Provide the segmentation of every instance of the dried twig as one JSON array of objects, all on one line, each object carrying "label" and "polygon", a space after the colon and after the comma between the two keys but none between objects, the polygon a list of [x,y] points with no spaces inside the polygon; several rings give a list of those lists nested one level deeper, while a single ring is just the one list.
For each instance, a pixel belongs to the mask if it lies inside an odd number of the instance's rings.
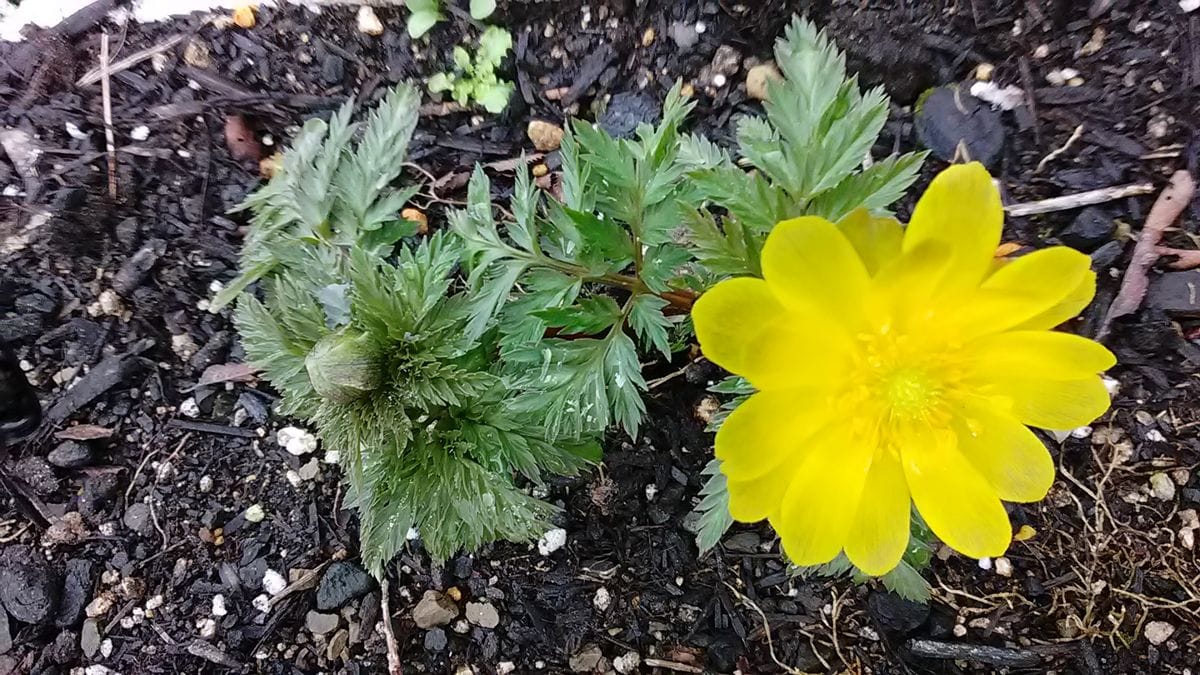
[{"label": "dried twig", "polygon": [[1108,335],[1112,322],[1117,318],[1131,314],[1139,308],[1145,296],[1149,283],[1148,273],[1159,257],[1158,245],[1166,229],[1172,225],[1190,202],[1195,191],[1195,181],[1187,170],[1180,170],[1175,172],[1166,188],[1161,192],[1146,219],[1118,293],[1108,310],[1097,334],[1097,339],[1102,339]]},{"label": "dried twig", "polygon": [[970,661],[998,667],[1019,668],[1036,668],[1043,664],[1041,655],[1027,650],[1005,648],[982,645],[962,644],[920,639],[913,639],[908,644],[908,648],[913,654],[921,657]]},{"label": "dried twig", "polygon": [[1082,137],[1085,127],[1081,124],[1076,127],[1071,135],[1063,145],[1047,154],[1037,165],[1034,172],[1039,174],[1049,162],[1065,153],[1078,139]]},{"label": "dried twig", "polygon": [[[184,39],[186,35],[180,34],[171,37],[160,43],[134,53],[111,63],[109,67],[109,76],[119,73],[172,48]],[[101,66],[90,70],[77,80],[77,86],[86,86],[100,82],[103,76]]]},{"label": "dried twig", "polygon": [[402,666],[400,658],[398,642],[395,635],[392,623],[392,614],[390,608],[390,589],[388,580],[385,576],[381,583],[381,608],[386,644],[388,667],[388,675],[402,675]]},{"label": "dried twig", "polygon": [[660,668],[676,672],[700,674],[705,673],[702,668],[688,664],[681,663],[652,658],[646,658],[643,663],[648,667],[653,668]]},{"label": "dried twig", "polygon": [[100,46],[100,73],[102,89],[103,117],[104,117],[109,174],[108,179],[108,188],[110,198],[115,201],[117,197],[117,165],[115,143],[113,130],[109,52],[109,36],[107,31],[102,31]]},{"label": "dried twig", "polygon": [[1138,183],[1121,186],[1109,187],[1025,203],[1012,204],[1005,207],[1006,213],[1010,216],[1026,216],[1068,210],[1104,203],[1127,197],[1148,194],[1154,191],[1154,185],[1149,183]]},{"label": "dried twig", "polygon": [[740,602],[754,610],[759,616],[763,623],[763,628],[770,656],[777,666],[792,675],[804,675],[804,673],[795,668],[789,666],[782,662],[776,655],[773,644],[769,622],[764,612],[759,606],[728,582],[725,582],[725,586],[729,589]]}]

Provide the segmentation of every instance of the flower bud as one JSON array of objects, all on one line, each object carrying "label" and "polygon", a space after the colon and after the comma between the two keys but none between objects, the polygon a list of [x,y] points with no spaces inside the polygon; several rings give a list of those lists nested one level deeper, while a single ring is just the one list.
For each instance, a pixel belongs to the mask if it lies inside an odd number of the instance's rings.
[{"label": "flower bud", "polygon": [[336,403],[347,403],[363,397],[380,385],[381,376],[378,355],[367,335],[351,331],[328,335],[315,345],[304,360],[313,389],[322,397]]}]

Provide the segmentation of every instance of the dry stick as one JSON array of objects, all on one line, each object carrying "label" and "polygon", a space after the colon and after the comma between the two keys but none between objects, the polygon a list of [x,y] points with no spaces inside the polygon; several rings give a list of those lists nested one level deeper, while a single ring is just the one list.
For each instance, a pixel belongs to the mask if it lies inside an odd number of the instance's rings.
[{"label": "dry stick", "polygon": [[1175,172],[1166,188],[1162,191],[1149,212],[1140,234],[1128,267],[1117,295],[1108,310],[1097,334],[1097,339],[1103,340],[1108,334],[1114,319],[1134,313],[1140,307],[1149,285],[1148,271],[1159,258],[1158,244],[1167,228],[1173,224],[1190,202],[1195,191],[1195,182],[1188,171],[1180,170]]},{"label": "dry stick", "polygon": [[102,30],[100,48],[100,63],[103,107],[109,175],[108,182],[109,196],[114,202],[117,198],[116,153],[112,121],[111,98],[111,86],[109,68],[109,36],[107,32]]},{"label": "dry stick", "polygon": [[[159,54],[170,49],[182,41],[187,35],[179,34],[151,47],[141,50],[111,63],[109,67],[109,76],[115,75]],[[89,71],[77,80],[77,86],[86,86],[100,82],[103,76],[102,67],[98,67]]]},{"label": "dry stick", "polygon": [[1032,202],[1008,205],[1004,209],[1009,216],[1019,217],[1074,209],[1121,199],[1127,197],[1148,194],[1154,191],[1153,183],[1138,183],[1104,188]]},{"label": "dry stick", "polygon": [[777,657],[774,648],[769,621],[761,608],[749,598],[728,582],[724,582],[726,587],[733,593],[738,600],[755,611],[762,620],[764,633],[766,639],[770,657],[778,666],[791,675],[805,675],[801,671],[785,664]]},{"label": "dry stick", "polygon": [[1071,135],[1063,145],[1047,154],[1037,165],[1034,172],[1039,173],[1042,171],[1046,164],[1065,153],[1082,136],[1085,129],[1085,125],[1081,124],[1076,127]]},{"label": "dry stick", "polygon": [[388,669],[389,675],[402,675],[402,666],[400,658],[398,643],[396,639],[392,622],[392,616],[390,608],[389,589],[389,582],[385,577],[381,584],[381,609],[383,616],[383,621],[387,653]]}]

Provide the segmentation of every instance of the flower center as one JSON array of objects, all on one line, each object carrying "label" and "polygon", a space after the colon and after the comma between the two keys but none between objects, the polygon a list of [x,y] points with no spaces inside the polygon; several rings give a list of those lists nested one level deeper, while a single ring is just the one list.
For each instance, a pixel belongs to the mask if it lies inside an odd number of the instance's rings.
[{"label": "flower center", "polygon": [[861,335],[857,379],[858,402],[853,405],[867,405],[879,415],[878,420],[886,429],[894,423],[911,421],[923,423],[938,422],[945,413],[947,397],[953,387],[955,379],[952,356],[947,350],[934,348],[925,341],[893,333],[885,328],[877,332]]},{"label": "flower center", "polygon": [[941,398],[941,385],[937,379],[924,369],[916,366],[901,365],[879,375],[876,391],[882,402],[894,415],[909,418],[921,417],[937,406]]}]

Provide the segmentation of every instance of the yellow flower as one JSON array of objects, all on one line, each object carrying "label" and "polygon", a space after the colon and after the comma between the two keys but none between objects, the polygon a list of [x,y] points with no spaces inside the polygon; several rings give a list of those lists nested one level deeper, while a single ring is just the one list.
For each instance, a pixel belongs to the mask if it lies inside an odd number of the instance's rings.
[{"label": "yellow flower", "polygon": [[882,575],[897,566],[909,541],[911,504],[942,542],[971,557],[1000,556],[1013,537],[1003,502],[1034,502],[1046,496],[1056,469],[1045,447],[1026,425],[1062,431],[1087,424],[1105,412],[1110,400],[1099,374],[1116,363],[1108,349],[1086,338],[1050,330],[1085,309],[1095,293],[1095,278],[1086,255],[1061,246],[1040,250],[1006,264],[993,257],[1002,231],[1003,213],[997,189],[980,163],[953,166],[937,176],[917,205],[908,227],[858,211],[837,225],[813,216],[778,223],[762,250],[763,278],[738,278],[720,282],[698,300],[692,313],[700,345],[708,359],[749,381],[758,391],[730,415],[716,436],[716,454],[728,479],[731,515],[744,523],[768,518],[780,536],[786,555],[799,566],[826,563],[843,551],[858,568],[871,575]]}]

